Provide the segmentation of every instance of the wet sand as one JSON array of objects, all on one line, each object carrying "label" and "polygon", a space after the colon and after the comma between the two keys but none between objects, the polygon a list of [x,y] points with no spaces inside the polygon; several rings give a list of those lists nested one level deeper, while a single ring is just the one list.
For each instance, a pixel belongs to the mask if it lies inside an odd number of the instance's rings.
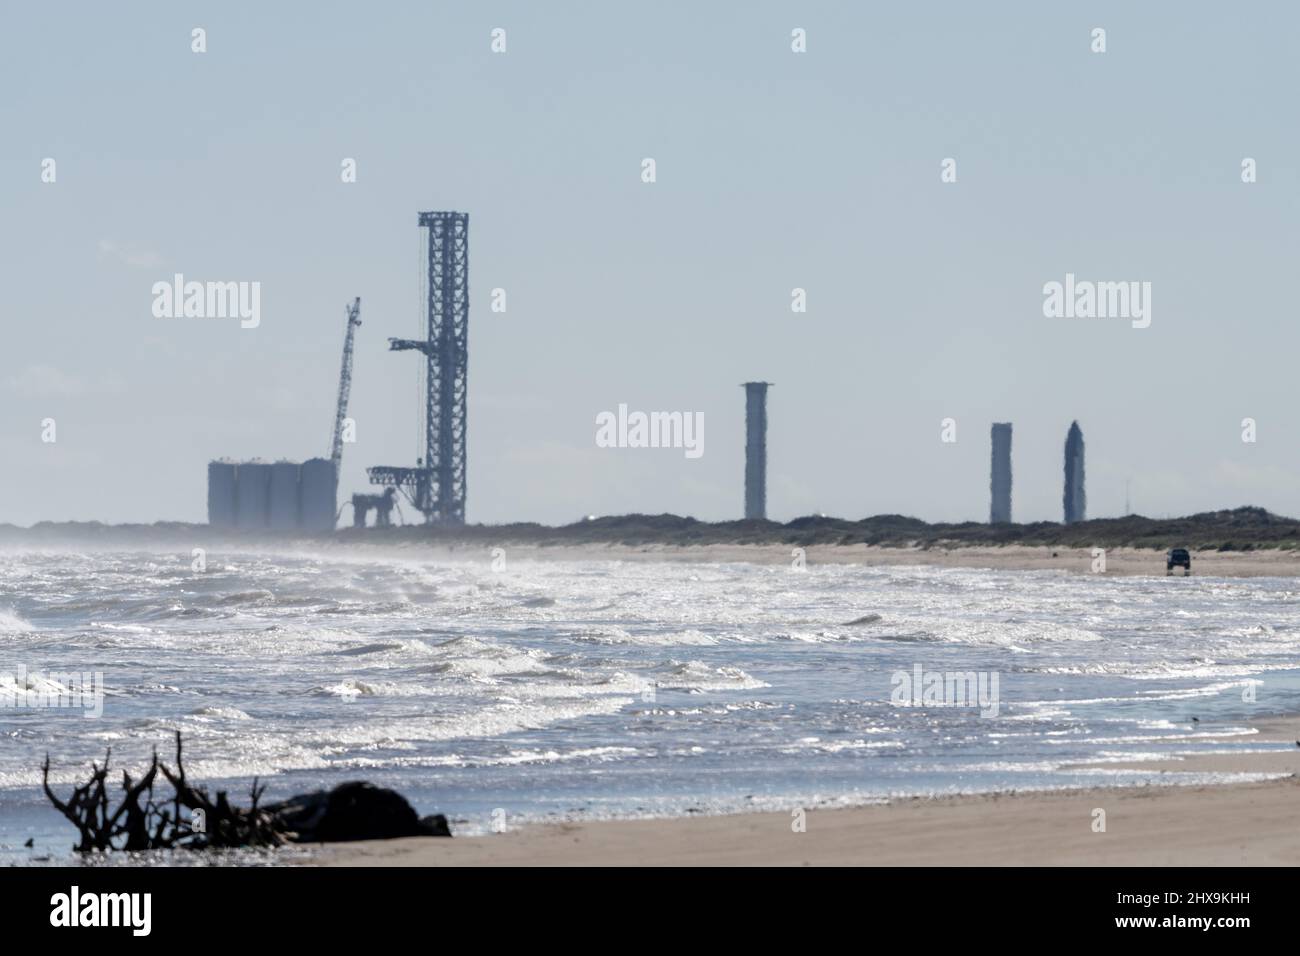
[{"label": "wet sand", "polygon": [[[905,799],[865,807],[807,810],[805,832],[795,832],[793,811],[646,820],[579,822],[538,825],[496,835],[469,838],[374,841],[323,848],[307,862],[316,865],[449,866],[570,866],[819,865],[912,866],[1082,865],[1087,866],[1298,865],[1300,855],[1300,746],[1288,751],[1195,756],[1186,759],[1132,764],[1176,780],[1180,773],[1208,772],[1286,774],[1265,782],[1115,788]],[[1293,743],[1300,735],[1300,718],[1264,721],[1248,746],[1261,742]],[[1104,811],[1105,832],[1097,830],[1098,810]]]}]

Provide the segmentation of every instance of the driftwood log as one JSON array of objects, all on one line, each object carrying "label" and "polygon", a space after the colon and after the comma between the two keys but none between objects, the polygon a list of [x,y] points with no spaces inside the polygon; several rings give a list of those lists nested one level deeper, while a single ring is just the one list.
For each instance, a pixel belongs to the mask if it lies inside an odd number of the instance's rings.
[{"label": "driftwood log", "polygon": [[[75,849],[80,852],[120,850],[266,848],[290,842],[324,842],[416,836],[451,836],[445,816],[420,817],[400,794],[365,783],[345,783],[331,790],[296,796],[275,805],[258,806],[266,787],[253,780],[246,809],[232,804],[223,790],[210,797],[204,787],[189,784],[183,767],[181,734],[177,732],[175,769],[159,761],[155,748],[150,766],[137,781],[123,770],[120,802],[110,807],[108,778],[111,748],[101,764],[92,762],[90,780],[74,789],[68,800],[59,799],[49,784],[50,763],[48,753],[42,768],[44,792],[56,809],[76,827],[80,836]],[[173,790],[170,798],[156,798],[154,791],[160,773]]]}]

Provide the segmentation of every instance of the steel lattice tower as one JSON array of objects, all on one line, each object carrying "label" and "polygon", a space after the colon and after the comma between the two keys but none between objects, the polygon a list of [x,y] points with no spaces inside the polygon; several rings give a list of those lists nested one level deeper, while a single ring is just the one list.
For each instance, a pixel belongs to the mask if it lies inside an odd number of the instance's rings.
[{"label": "steel lattice tower", "polygon": [[424,353],[426,360],[425,456],[416,468],[378,466],[367,469],[371,483],[399,487],[428,523],[463,524],[465,519],[466,484],[468,289],[468,214],[456,212],[420,212],[417,225],[427,229],[427,335],[424,340],[390,339],[390,351],[415,350]]}]

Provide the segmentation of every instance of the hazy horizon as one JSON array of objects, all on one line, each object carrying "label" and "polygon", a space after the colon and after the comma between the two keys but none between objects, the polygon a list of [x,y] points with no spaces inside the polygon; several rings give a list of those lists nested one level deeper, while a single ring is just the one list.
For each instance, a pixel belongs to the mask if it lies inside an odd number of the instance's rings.
[{"label": "hazy horizon", "polygon": [[[388,336],[422,336],[417,210],[470,213],[468,522],[568,524],[586,514],[675,513],[716,522],[743,514],[744,381],[768,380],[768,518],[902,514],[936,522],[988,520],[991,423],[1013,422],[1013,522],[1061,521],[1064,440],[1077,419],[1086,442],[1087,518],[1136,513],[1158,518],[1251,505],[1300,516],[1300,430],[1291,414],[1300,334],[1291,312],[1300,134],[1284,119],[1298,69],[1291,47],[1300,11],[1102,3],[1078,10],[1012,2],[990,11],[951,3],[845,10],[785,3],[619,9],[593,3],[446,8],[287,4],[275,9],[140,4],[126,17],[112,7],[12,8],[1,43],[7,149],[0,153],[8,323],[0,358],[0,523],[205,521],[208,460],[328,457],[346,302],[362,297],[351,405],[358,441],[345,447],[339,502],[366,491],[365,466],[416,463],[417,358],[387,351]],[[260,282],[261,320],[154,318],[151,287],[178,273],[194,280]],[[620,407],[703,415],[703,451],[598,447],[597,418]],[[1150,283],[1150,321],[1044,317],[1045,283],[1079,280]],[[791,52],[792,29],[807,30],[807,53]],[[206,29],[207,52],[191,52],[192,28]],[[492,289],[507,290],[507,312],[490,310]],[[507,52],[491,52],[492,29],[506,29]],[[957,182],[941,183],[942,161],[956,158]],[[792,289],[806,289],[807,312],[791,312]],[[357,160],[357,182],[340,182],[344,159]],[[1089,49],[1095,27],[1106,29],[1106,53]],[[657,181],[641,182],[644,157],[655,158]],[[1258,182],[1241,181],[1246,157],[1257,161]],[[44,159],[57,161],[57,181],[41,182]],[[1244,418],[1257,422],[1257,441],[1241,441]],[[956,420],[956,442],[941,441],[944,419]],[[44,420],[56,421],[57,441],[42,441]]]}]

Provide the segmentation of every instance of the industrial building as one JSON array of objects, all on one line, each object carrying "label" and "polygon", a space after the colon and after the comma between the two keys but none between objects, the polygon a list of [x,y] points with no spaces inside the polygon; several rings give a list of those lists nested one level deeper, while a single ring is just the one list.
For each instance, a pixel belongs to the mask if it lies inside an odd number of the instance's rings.
[{"label": "industrial building", "polygon": [[237,510],[236,489],[237,464],[229,461],[213,461],[208,464],[208,500],[207,507],[209,524],[215,527],[231,528],[235,526]]},{"label": "industrial building", "polygon": [[211,527],[253,531],[280,530],[332,531],[335,525],[336,478],[333,462],[316,457],[302,463],[284,461],[274,462],[217,460],[208,464],[208,522]]},{"label": "industrial building", "polygon": [[[426,524],[463,525],[467,492],[467,389],[469,293],[468,268],[468,214],[454,211],[418,212],[417,223],[422,232],[424,338],[416,339],[389,338],[389,350],[421,352],[425,395],[421,416],[423,455],[411,466],[376,466],[366,469],[370,483],[384,486],[383,494],[351,496],[354,526],[364,527],[368,512],[375,511],[377,526],[390,525],[399,490],[422,515]],[[216,460],[209,464],[209,522],[213,527],[276,531],[333,531],[338,515],[337,496],[342,448],[342,434],[351,381],[354,328],[360,325],[359,298],[349,307],[331,456],[302,463]]]},{"label": "industrial building", "polygon": [[247,531],[291,531],[328,532],[334,530],[338,513],[337,489],[343,442],[343,432],[351,383],[354,331],[360,324],[360,301],[358,297],[348,307],[344,347],[330,458],[313,458],[301,463],[283,460],[270,463],[254,460],[241,462],[223,459],[208,464],[208,522],[211,527]]},{"label": "industrial building", "polygon": [[[461,526],[465,520],[467,456],[467,387],[469,295],[468,268],[468,215],[459,211],[419,212],[421,235],[423,339],[389,338],[389,351],[414,351],[422,354],[423,400],[420,423],[423,454],[413,466],[375,466],[367,468],[369,483],[384,486],[382,494],[352,494],[353,525],[362,528],[373,511],[377,527],[391,525],[399,491],[422,515],[426,524]],[[334,531],[339,514],[338,489],[346,411],[351,387],[354,332],[360,324],[360,298],[349,305],[330,457],[303,461],[215,460],[208,464],[208,520],[211,527],[252,531]],[[766,520],[766,450],[768,381],[745,381],[745,436],[744,519]],[[1006,422],[991,425],[990,524],[1012,523],[1012,423]],[[1083,436],[1077,420],[1070,426],[1065,445],[1063,510],[1065,523],[1086,521]]]},{"label": "industrial building", "polygon": [[1064,522],[1068,524],[1086,520],[1086,502],[1084,460],[1084,439],[1077,420],[1070,426],[1065,445],[1064,468],[1064,491],[1063,500]]},{"label": "industrial building", "polygon": [[991,430],[991,474],[990,491],[991,495],[990,516],[990,524],[1011,523],[1012,472],[1011,461],[1012,423],[993,423]]}]

